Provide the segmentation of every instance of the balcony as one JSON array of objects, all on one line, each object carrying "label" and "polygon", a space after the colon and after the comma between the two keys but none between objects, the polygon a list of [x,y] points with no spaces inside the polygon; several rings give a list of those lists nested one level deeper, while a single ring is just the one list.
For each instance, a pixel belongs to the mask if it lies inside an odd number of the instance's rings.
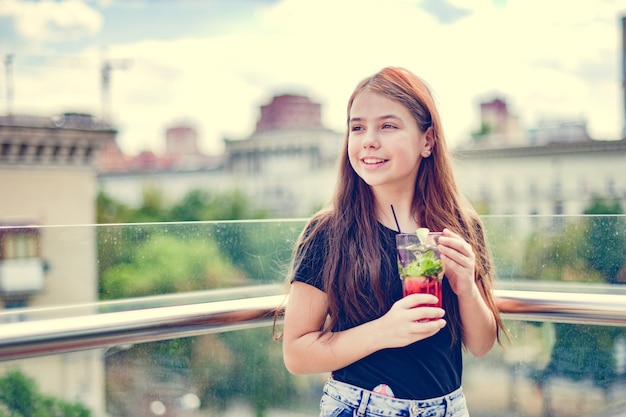
[{"label": "balcony", "polygon": [[36,293],[43,291],[44,287],[44,264],[42,260],[37,258],[31,258],[29,259],[18,259],[0,260],[0,296],[11,296]]},{"label": "balcony", "polygon": [[[290,376],[283,367],[280,342],[272,341],[273,314],[285,302],[283,279],[294,243],[305,221],[295,220],[41,227],[42,252],[54,267],[47,278],[47,291],[34,297],[28,308],[0,310],[0,377],[17,369],[34,380],[42,393],[81,403],[95,416],[264,416],[271,417],[316,415],[321,388],[328,375]],[[626,410],[626,286],[624,282],[624,216],[537,217],[484,217],[498,272],[496,295],[513,340],[482,358],[465,357],[464,386],[472,416],[625,416]]]}]

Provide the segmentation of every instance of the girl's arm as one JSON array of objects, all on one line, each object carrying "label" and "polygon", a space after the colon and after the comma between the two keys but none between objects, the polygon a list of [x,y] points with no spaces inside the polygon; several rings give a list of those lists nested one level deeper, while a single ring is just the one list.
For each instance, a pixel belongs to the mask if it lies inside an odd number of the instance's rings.
[{"label": "girl's arm", "polygon": [[[411,308],[419,304],[436,302],[435,296],[416,294],[405,297],[394,304],[388,313],[377,319],[344,331],[322,334],[322,328],[327,316],[328,306],[326,294],[313,286],[296,281],[291,286],[289,297],[285,312],[283,335],[283,354],[286,367],[292,374],[300,374],[330,372],[346,366],[374,352],[384,348],[405,346],[416,341],[432,336],[446,324],[441,318],[445,312],[441,309],[433,307]],[[438,320],[424,322],[417,322],[425,318],[434,318]]]},{"label": "girl's arm", "polygon": [[479,357],[488,353],[494,345],[497,335],[497,330],[495,318],[492,312],[488,307],[483,297],[482,293],[474,283],[471,290],[466,293],[458,294],[459,306],[463,329],[463,341],[468,350],[475,356]]},{"label": "girl's arm", "polygon": [[471,246],[458,235],[445,228],[443,236],[447,239],[440,240],[440,250],[445,267],[445,274],[453,290],[458,298],[459,308],[462,324],[463,342],[467,349],[475,356],[482,356],[489,352],[495,343],[497,335],[497,326],[495,317],[485,301],[484,297],[475,282],[475,255]]}]

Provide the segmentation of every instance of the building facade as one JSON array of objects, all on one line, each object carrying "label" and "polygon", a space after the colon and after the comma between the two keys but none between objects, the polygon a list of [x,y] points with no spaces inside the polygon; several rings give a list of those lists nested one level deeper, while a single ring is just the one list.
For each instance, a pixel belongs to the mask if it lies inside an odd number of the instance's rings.
[{"label": "building facade", "polygon": [[[97,191],[95,166],[98,150],[106,144],[115,141],[116,131],[109,125],[85,114],[66,114],[53,118],[10,115],[0,118],[0,227],[0,265],[0,314],[0,321],[21,320],[20,307],[48,307],[92,303],[98,300],[98,282],[96,260],[95,198]],[[104,415],[104,371],[101,351],[85,351],[48,357],[1,363],[0,372],[17,368],[36,380],[41,390],[47,394],[73,401],[79,401],[91,409],[96,417]]]},{"label": "building facade", "polygon": [[332,196],[336,178],[335,166],[343,135],[324,127],[321,122],[321,106],[306,97],[295,95],[281,95],[273,98],[271,102],[261,107],[261,113],[254,132],[249,137],[238,139],[224,138],[225,150],[219,161],[200,168],[192,165],[185,168],[180,166],[175,169],[162,169],[163,164],[156,163],[153,168],[131,169],[121,172],[100,171],[98,177],[100,189],[117,200],[133,206],[141,205],[144,189],[160,190],[167,202],[174,203],[181,199],[190,191],[197,189],[219,193],[239,189],[260,207],[268,210],[273,217],[306,217]]},{"label": "building facade", "polygon": [[580,215],[588,207],[594,197],[617,199],[621,202],[622,208],[626,208],[626,139],[611,141],[586,140],[567,143],[551,143],[543,145],[506,148],[482,148],[459,150],[455,152],[455,168],[460,188],[467,197],[485,212],[504,215]]},{"label": "building facade", "polygon": [[[262,206],[269,208],[274,216],[302,217],[309,215],[332,195],[335,183],[337,158],[342,139],[342,134],[322,127],[319,105],[299,96],[278,96],[264,108],[256,130],[250,137],[238,140],[225,139],[224,167],[223,174],[230,179],[235,187],[241,189],[251,198]],[[272,121],[268,122],[264,118],[272,114]],[[295,114],[295,120],[289,120],[289,114]]]},{"label": "building facade", "polygon": [[[481,212],[502,215],[577,215],[582,213],[594,197],[618,198],[626,209],[626,142],[622,140],[590,140],[584,122],[543,124],[520,137],[522,132],[502,100],[496,100],[481,107],[483,122],[493,127],[486,137],[452,150],[457,181],[463,194],[478,207]],[[240,189],[254,201],[268,209],[273,217],[305,217],[331,197],[336,182],[336,164],[344,134],[326,129],[321,125],[319,105],[299,96],[279,96],[261,108],[261,115],[254,133],[245,139],[225,139],[225,151],[220,164],[202,169],[176,170],[162,169],[99,173],[100,188],[114,198],[133,206],[141,205],[142,191],[147,187],[160,190],[170,202],[177,202],[192,189],[203,189],[218,192]],[[515,135],[507,140],[506,135]]]}]

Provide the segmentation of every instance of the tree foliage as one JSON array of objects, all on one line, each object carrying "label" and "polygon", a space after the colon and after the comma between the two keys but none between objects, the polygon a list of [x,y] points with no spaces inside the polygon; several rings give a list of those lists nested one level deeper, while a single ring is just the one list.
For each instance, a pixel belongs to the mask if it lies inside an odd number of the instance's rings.
[{"label": "tree foliage", "polygon": [[[585,211],[580,220],[566,224],[560,233],[536,232],[528,242],[525,261],[527,276],[557,281],[593,282],[615,284],[618,272],[624,266],[626,250],[625,229],[622,217],[613,215],[623,213],[619,203],[596,198]],[[590,380],[599,387],[607,390],[617,379],[615,351],[615,341],[618,336],[625,333],[623,328],[577,324],[554,323],[555,341],[548,364],[537,377],[541,386],[550,376],[563,376],[575,381]]]},{"label": "tree foliage", "polygon": [[50,396],[41,393],[33,380],[27,377],[21,371],[10,371],[0,379],[0,417],[91,417],[91,411],[81,404],[77,402],[72,403]]},{"label": "tree foliage", "polygon": [[174,204],[169,212],[170,221],[188,221],[221,220],[259,219],[267,217],[267,211],[253,204],[242,191],[238,190],[229,191],[221,194],[214,194],[204,190],[192,190],[178,203]]},{"label": "tree foliage", "polygon": [[619,271],[625,266],[626,256],[626,225],[622,216],[611,216],[624,213],[617,199],[613,201],[595,198],[589,208],[583,213],[591,216],[587,218],[588,227],[586,233],[586,238],[583,242],[583,255],[587,265],[592,269],[598,271],[607,283],[616,283]]},{"label": "tree foliage", "polygon": [[[102,194],[98,198],[99,221],[108,222],[98,228],[98,238],[101,299],[112,299],[192,291],[259,282],[282,282],[286,266],[291,256],[292,246],[303,225],[290,225],[288,230],[275,222],[245,222],[265,217],[265,211],[256,207],[239,191],[217,194],[197,190],[189,193],[179,202],[168,205],[158,193],[145,192],[142,206],[132,209]],[[294,397],[297,386],[283,365],[281,346],[272,340],[271,330],[264,329],[249,330],[162,341],[136,346],[108,357],[107,402],[112,416],[137,414],[137,401],[131,401],[145,390],[143,386],[125,385],[139,372],[151,372],[158,368],[168,375],[182,375],[191,390],[198,394],[204,407],[226,407],[230,401],[244,399],[254,407],[258,416],[265,415],[267,408],[278,403],[284,404]],[[142,363],[143,371],[132,371],[136,363]]]},{"label": "tree foliage", "polygon": [[179,202],[169,203],[161,191],[147,186],[142,193],[142,201],[139,207],[133,208],[114,199],[101,190],[97,195],[97,220],[98,224],[129,223],[177,222],[228,220],[255,219],[268,218],[267,210],[254,204],[241,190],[233,190],[221,193],[216,193],[205,190],[190,190]]},{"label": "tree foliage", "polygon": [[603,282],[602,275],[597,271],[588,267],[583,254],[587,243],[588,229],[588,224],[583,220],[576,222],[570,222],[564,225],[559,234],[544,229],[535,231],[527,238],[523,259],[523,276],[532,280],[557,281],[568,281],[594,283]]},{"label": "tree foliage", "polygon": [[[281,346],[268,339],[266,329],[251,329],[221,334],[212,340],[211,348],[219,354],[212,355],[210,360],[204,362],[204,367],[193,367],[193,378],[203,389],[201,397],[205,403],[210,404],[219,411],[227,407],[229,402],[235,399],[244,399],[252,405],[259,417],[266,415],[267,410],[280,404],[284,406],[296,404],[302,396],[302,384],[298,384],[286,369],[283,362]],[[195,355],[202,355],[202,346],[194,346]]]},{"label": "tree foliage", "polygon": [[[282,263],[287,262],[291,254],[281,243],[272,240],[272,236],[263,232],[275,233],[271,225],[265,227],[265,231],[254,230],[248,226],[238,226],[234,223],[210,226],[197,226],[195,231],[191,222],[262,219],[267,217],[267,213],[263,208],[257,207],[239,190],[218,194],[203,190],[193,190],[183,197],[181,201],[168,205],[159,191],[149,188],[144,190],[142,204],[136,208],[131,208],[111,198],[102,192],[98,195],[97,204],[98,221],[101,225],[98,229],[98,265],[100,277],[105,277],[105,272],[115,267],[118,273],[132,272],[128,266],[137,260],[137,250],[148,240],[162,234],[176,236],[186,241],[187,249],[199,241],[188,238],[193,235],[208,239],[209,235],[221,250],[220,255],[212,250],[210,254],[223,258],[224,263],[228,259],[252,279],[261,279],[260,272],[271,273],[273,266],[263,262],[279,254]],[[103,284],[101,279],[100,292],[109,298]],[[169,228],[161,223],[179,223],[175,226]],[[162,255],[170,261],[174,259],[161,251]],[[176,258],[180,264],[185,258]],[[190,223],[183,226],[179,222]],[[160,295],[166,291],[157,291]],[[276,245],[280,245],[278,253]],[[158,222],[158,226],[151,225]]]},{"label": "tree foliage", "polygon": [[134,248],[131,261],[115,265],[103,272],[101,299],[112,299],[167,294],[223,287],[244,280],[244,274],[236,268],[224,257],[216,243],[212,240],[195,237],[184,239],[180,237],[164,234],[153,235]]},{"label": "tree foliage", "polygon": [[533,231],[526,240],[523,261],[523,274],[526,278],[551,281],[567,281],[609,283],[616,283],[619,271],[626,265],[626,227],[623,216],[615,216],[623,213],[620,203],[595,197],[578,220],[570,221],[555,229],[543,228]]}]

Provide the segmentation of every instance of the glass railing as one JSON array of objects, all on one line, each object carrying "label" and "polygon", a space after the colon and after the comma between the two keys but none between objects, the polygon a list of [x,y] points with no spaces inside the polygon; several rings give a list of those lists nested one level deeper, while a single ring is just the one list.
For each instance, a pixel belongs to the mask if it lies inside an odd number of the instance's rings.
[{"label": "glass railing", "polygon": [[[38,227],[41,248],[38,253],[45,276],[43,291],[1,292],[5,306],[20,307],[0,310],[0,379],[14,377],[17,371],[33,381],[40,393],[83,405],[94,416],[315,416],[322,386],[328,375],[292,376],[284,368],[280,343],[272,339],[273,314],[285,301],[283,281],[293,246],[305,220]],[[513,340],[480,359],[465,355],[464,386],[472,416],[617,416],[626,414],[626,308],[624,216],[532,217],[484,217],[498,273],[496,295]],[[0,281],[20,278],[3,274]]]}]

